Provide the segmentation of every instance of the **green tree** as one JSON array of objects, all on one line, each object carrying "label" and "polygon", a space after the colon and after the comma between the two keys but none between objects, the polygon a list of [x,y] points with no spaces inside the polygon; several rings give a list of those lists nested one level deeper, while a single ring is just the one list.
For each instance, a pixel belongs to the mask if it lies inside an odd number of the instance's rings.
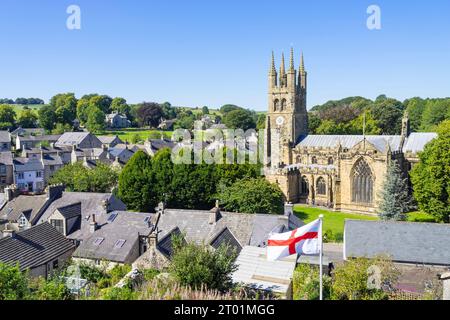
[{"label": "green tree", "polygon": [[50,105],[55,113],[56,117],[56,122],[71,125],[76,117],[77,104],[77,100],[75,97],[74,93],[67,93],[63,94],[58,94],[54,96],[50,99]]},{"label": "green tree", "polygon": [[419,163],[414,166],[410,174],[414,192],[414,198],[416,199],[421,210],[434,216],[439,222],[450,222],[450,164],[450,120],[446,120],[441,123],[438,128],[438,138],[427,144],[423,152],[419,154]]},{"label": "green tree", "polygon": [[425,108],[423,112],[422,117],[421,129],[424,131],[434,131],[439,124],[443,121],[449,118],[450,114],[450,99],[433,99],[427,101]]},{"label": "green tree", "polygon": [[103,111],[99,108],[91,105],[87,110],[87,114],[88,114],[87,118],[86,127],[90,132],[95,133],[104,130],[105,126],[105,115]]},{"label": "green tree", "polygon": [[159,125],[160,121],[163,116],[163,112],[161,107],[158,103],[153,103],[143,102],[138,106],[137,113],[138,121],[141,126],[147,126],[155,128]]},{"label": "green tree", "polygon": [[403,112],[404,108],[401,102],[394,99],[377,99],[371,108],[371,112],[374,120],[376,120],[381,131],[380,133],[384,135],[392,135],[399,134],[401,130],[401,119],[403,116]]},{"label": "green tree", "polygon": [[407,180],[403,175],[398,163],[394,160],[389,164],[381,190],[380,195],[380,201],[378,210],[378,214],[382,220],[388,220],[405,221],[407,217],[406,213],[412,209],[412,200],[409,192],[409,188]]},{"label": "green tree", "polygon": [[22,110],[18,117],[17,122],[17,124],[23,128],[36,128],[38,117],[31,109],[25,110],[26,109]]},{"label": "green tree", "polygon": [[266,114],[264,113],[260,113],[257,118],[256,129],[258,130],[265,129],[266,121]]},{"label": "green tree", "polygon": [[[319,268],[315,266],[310,265],[306,263],[302,263],[297,266],[294,272],[293,279],[293,300],[319,300],[320,296]],[[328,300],[330,296],[331,285],[332,285],[331,277],[324,275],[323,278],[323,299]]]},{"label": "green tree", "polygon": [[237,109],[229,112],[224,115],[223,122],[228,128],[233,129],[241,129],[245,131],[248,129],[252,129],[256,128],[256,125],[255,120],[251,113],[246,110],[241,109]]},{"label": "green tree", "polygon": [[5,130],[13,128],[15,125],[16,118],[16,114],[13,107],[9,105],[0,105],[0,130]]},{"label": "green tree", "polygon": [[221,245],[218,249],[214,250],[208,245],[204,244],[200,245],[191,242],[186,244],[179,238],[175,237],[172,239],[173,245],[173,255],[169,269],[170,273],[174,275],[181,285],[190,287],[195,289],[199,289],[205,286],[209,289],[224,292],[228,290],[232,287],[232,280],[231,275],[237,268],[234,262],[237,256],[236,251],[225,245]]},{"label": "green tree", "polygon": [[28,281],[27,274],[21,272],[19,266],[11,266],[0,262],[0,300],[22,300],[27,298],[29,294]]},{"label": "green tree", "polygon": [[119,177],[118,192],[119,198],[126,204],[128,209],[131,210],[145,212],[149,212],[153,211],[155,203],[155,196],[153,192],[153,180],[151,159],[144,151],[137,151],[129,160],[122,170]]},{"label": "green tree", "polygon": [[412,131],[416,132],[420,130],[421,128],[422,119],[423,113],[425,109],[426,103],[426,101],[420,98],[417,97],[404,101],[403,105],[404,104],[406,108],[410,122],[410,127]]},{"label": "green tree", "polygon": [[209,113],[209,108],[207,106],[203,106],[202,109],[202,114],[204,115],[208,115]]},{"label": "green tree", "polygon": [[53,130],[57,121],[57,118],[55,110],[51,105],[45,105],[40,108],[39,107],[38,113],[39,125],[43,128],[49,131]]},{"label": "green tree", "polygon": [[263,178],[258,178],[256,179],[246,179],[238,180],[230,186],[223,189],[219,194],[219,198],[224,208],[229,211],[248,213],[258,213],[279,214],[283,212],[283,201],[284,197],[282,192],[276,184],[272,184]]},{"label": "green tree", "polygon": [[129,118],[131,117],[131,108],[127,103],[127,102],[124,98],[118,97],[117,97],[113,99],[111,105],[111,111],[117,112],[117,113],[125,115]]},{"label": "green tree", "polygon": [[316,134],[318,129],[319,128],[321,124],[321,120],[319,116],[315,113],[311,112],[308,112],[308,128],[310,133],[312,134]]},{"label": "green tree", "polygon": [[74,298],[67,287],[64,279],[58,276],[54,276],[53,278],[47,279],[40,277],[36,280],[34,282],[31,286],[34,290],[31,298],[34,300],[71,300]]},{"label": "green tree", "polygon": [[227,105],[223,105],[220,109],[220,112],[224,115],[229,112],[236,110],[244,110],[240,107],[232,104],[225,104]]},{"label": "green tree", "polygon": [[342,264],[338,265],[334,271],[334,279],[331,290],[331,299],[336,300],[386,300],[388,297],[386,291],[393,289],[398,279],[399,271],[391,261],[383,257],[378,257],[374,259],[367,259],[363,258],[351,259]]}]

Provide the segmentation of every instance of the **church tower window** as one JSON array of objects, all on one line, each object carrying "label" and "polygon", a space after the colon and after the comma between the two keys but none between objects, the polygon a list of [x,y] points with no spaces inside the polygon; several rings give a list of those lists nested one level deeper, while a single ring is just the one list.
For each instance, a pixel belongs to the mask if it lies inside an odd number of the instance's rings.
[{"label": "church tower window", "polygon": [[274,109],[275,113],[277,111],[279,111],[279,101],[277,98],[274,102]]},{"label": "church tower window", "polygon": [[313,164],[317,164],[317,159],[314,155],[311,160],[312,165]]},{"label": "church tower window", "polygon": [[317,188],[317,194],[320,195],[326,195],[326,183],[324,179],[325,178],[320,177],[317,181],[317,185],[316,190]]},{"label": "church tower window", "polygon": [[328,160],[328,165],[333,165],[334,163],[334,159],[331,157],[329,157]]},{"label": "church tower window", "polygon": [[286,99],[282,99],[281,104],[281,111],[285,111],[286,109]]},{"label": "church tower window", "polygon": [[359,159],[356,163],[352,171],[351,177],[352,189],[352,201],[356,203],[364,203],[371,204],[373,201],[373,177],[372,172],[368,164],[364,159]]}]

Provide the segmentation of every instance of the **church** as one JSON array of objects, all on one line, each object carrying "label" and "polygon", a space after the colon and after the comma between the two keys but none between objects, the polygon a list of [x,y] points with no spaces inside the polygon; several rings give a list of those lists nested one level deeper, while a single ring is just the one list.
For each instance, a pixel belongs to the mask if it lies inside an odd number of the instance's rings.
[{"label": "church", "polygon": [[426,144],[437,137],[437,133],[411,133],[407,113],[402,120],[402,130],[400,135],[332,135],[311,135],[308,131],[307,92],[307,75],[302,54],[298,73],[294,66],[294,52],[291,48],[289,66],[285,69],[284,54],[282,57],[279,72],[277,72],[273,53],[268,78],[268,111],[266,119],[265,154],[265,175],[268,181],[278,184],[289,202],[307,204],[326,207],[338,211],[343,211],[376,214],[380,191],[384,181],[389,163],[396,159],[405,174],[418,162],[418,153],[423,150]]}]

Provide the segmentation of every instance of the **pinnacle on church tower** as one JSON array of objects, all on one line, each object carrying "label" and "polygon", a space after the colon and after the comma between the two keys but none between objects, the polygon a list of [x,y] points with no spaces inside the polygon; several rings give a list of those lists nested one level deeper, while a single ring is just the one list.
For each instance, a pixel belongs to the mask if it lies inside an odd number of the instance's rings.
[{"label": "pinnacle on church tower", "polygon": [[274,56],[274,52],[272,50],[272,57],[271,64],[270,73],[272,74],[276,74],[275,60]]},{"label": "pinnacle on church tower", "polygon": [[290,62],[289,71],[292,72],[294,71],[295,73],[294,64],[294,51],[292,47],[291,46],[290,57]]},{"label": "pinnacle on church tower", "polygon": [[284,53],[282,53],[281,63],[280,68],[280,76],[283,76],[285,73],[285,66]]},{"label": "pinnacle on church tower", "polygon": [[305,71],[304,60],[304,56],[302,51],[301,56],[301,60],[300,67],[299,69],[300,73],[304,73]]}]

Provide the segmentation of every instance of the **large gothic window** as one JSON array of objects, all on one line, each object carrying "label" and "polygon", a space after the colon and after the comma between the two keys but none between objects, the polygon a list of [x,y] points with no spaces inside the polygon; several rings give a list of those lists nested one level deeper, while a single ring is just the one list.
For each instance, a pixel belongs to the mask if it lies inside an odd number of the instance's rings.
[{"label": "large gothic window", "polygon": [[279,109],[279,101],[277,98],[274,102],[274,111],[278,111]]},{"label": "large gothic window", "polygon": [[309,186],[307,178],[304,175],[301,179],[301,194],[304,195],[308,195],[309,193]]},{"label": "large gothic window", "polygon": [[326,195],[326,183],[324,179],[325,178],[320,177],[317,181],[317,187],[316,185],[317,194],[320,195]]},{"label": "large gothic window", "polygon": [[352,183],[352,201],[358,203],[367,203],[369,204],[373,202],[373,177],[372,172],[369,166],[364,159],[360,159],[355,165],[352,171],[351,177]]}]

